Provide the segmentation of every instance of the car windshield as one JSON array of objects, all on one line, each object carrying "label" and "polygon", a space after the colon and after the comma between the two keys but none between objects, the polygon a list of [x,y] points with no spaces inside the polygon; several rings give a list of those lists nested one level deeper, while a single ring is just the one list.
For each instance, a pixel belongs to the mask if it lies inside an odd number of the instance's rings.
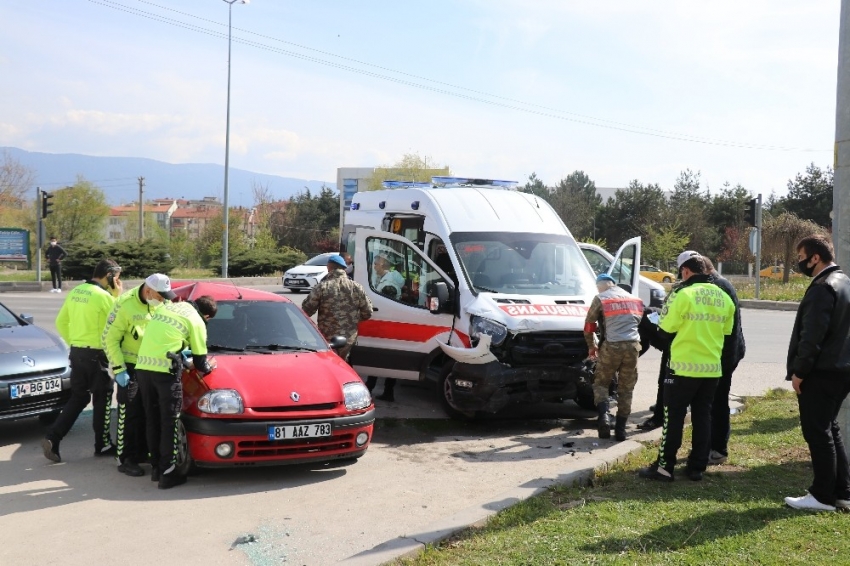
[{"label": "car windshield", "polygon": [[217,315],[208,321],[207,330],[208,345],[211,351],[268,350],[272,351],[327,350],[328,346],[322,336],[302,311],[292,303],[272,301],[219,301]]},{"label": "car windshield", "polygon": [[573,239],[566,235],[541,234],[529,233],[477,232],[475,233],[452,233],[450,240],[468,280],[476,291],[495,292],[509,294],[577,296],[595,292],[594,275],[581,255],[581,251]]},{"label": "car windshield", "polygon": [[2,305],[0,305],[0,328],[5,327],[11,327],[20,326],[20,322],[15,318],[15,316]]},{"label": "car windshield", "polygon": [[323,254],[312,258],[302,265],[309,266],[327,266],[329,256],[331,255]]}]

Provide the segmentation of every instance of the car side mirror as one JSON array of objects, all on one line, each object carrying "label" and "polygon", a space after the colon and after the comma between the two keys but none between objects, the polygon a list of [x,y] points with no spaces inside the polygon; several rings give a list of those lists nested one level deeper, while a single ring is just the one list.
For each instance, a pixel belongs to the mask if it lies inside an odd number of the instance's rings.
[{"label": "car side mirror", "polygon": [[347,346],[348,342],[346,337],[339,335],[332,338],[329,343],[331,349],[335,350],[339,350]]},{"label": "car side mirror", "polygon": [[617,285],[626,291],[626,292],[631,293],[632,293],[632,286],[629,284],[623,283],[621,283]]},{"label": "car side mirror", "polygon": [[432,314],[451,313],[450,296],[450,292],[447,283],[440,281],[434,284],[432,295],[429,298],[429,310]]},{"label": "car side mirror", "polygon": [[33,315],[27,314],[20,314],[20,316],[19,316],[26,324],[30,325],[34,325],[34,319]]}]

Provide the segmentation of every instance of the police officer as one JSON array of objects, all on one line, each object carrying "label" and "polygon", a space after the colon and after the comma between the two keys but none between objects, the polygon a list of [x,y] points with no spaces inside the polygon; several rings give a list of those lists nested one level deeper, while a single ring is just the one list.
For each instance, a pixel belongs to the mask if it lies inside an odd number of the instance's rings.
[{"label": "police officer", "polygon": [[82,411],[91,400],[93,404],[93,426],[95,437],[95,456],[115,455],[116,449],[111,440],[110,422],[113,387],[107,368],[108,364],[101,342],[101,335],[116,298],[121,293],[120,268],[116,262],[110,259],[103,259],[95,266],[92,278],[74,288],[68,295],[56,319],[56,327],[61,337],[70,345],[71,383],[72,395],[42,442],[44,456],[54,462],[61,462],[59,448],[60,442],[67,434]]},{"label": "police officer", "polygon": [[[606,439],[610,438],[609,406],[608,401],[610,386],[615,374],[619,371],[617,413],[615,428],[615,437],[619,442],[626,439],[625,429],[631,406],[632,395],[637,379],[637,363],[641,348],[640,336],[638,330],[644,311],[643,301],[617,286],[613,277],[604,272],[596,278],[599,293],[592,301],[586,316],[584,334],[591,358],[598,357],[593,384],[594,399],[598,412],[598,438]],[[600,323],[604,329],[603,340],[598,349],[596,343],[596,331]]]},{"label": "police officer", "polygon": [[714,394],[723,371],[721,359],[725,337],[733,332],[735,307],[730,297],[712,282],[702,256],[694,255],[681,264],[683,285],[667,300],[659,321],[659,333],[670,341],[670,358],[664,383],[664,418],[662,439],[656,463],[639,471],[640,477],[668,482],[672,481],[677,452],[681,445],[685,417],[689,404],[691,408],[693,433],[692,446],[686,469],[687,478],[696,481],[701,480],[709,458],[711,427],[711,406]]},{"label": "police officer", "polygon": [[174,300],[175,295],[171,289],[169,278],[163,274],[152,274],[140,286],[121,295],[116,302],[100,338],[118,387],[117,395],[118,407],[117,442],[118,471],[127,475],[137,477],[145,475],[139,464],[147,458],[147,448],[144,410],[135,371],[137,355],[147,325],[156,309],[166,301]]},{"label": "police officer", "polygon": [[330,340],[335,336],[345,336],[348,344],[337,352],[345,360],[356,341],[359,322],[369,319],[372,314],[372,305],[363,288],[359,283],[349,279],[346,273],[347,263],[341,255],[332,255],[327,262],[328,275],[318,285],[314,287],[302,304],[302,310],[310,317],[318,311],[318,327],[326,339]]},{"label": "police officer", "polygon": [[165,304],[156,310],[148,323],[139,349],[135,368],[145,412],[147,444],[151,455],[152,481],[158,481],[159,489],[166,489],[185,483],[187,478],[177,468],[178,423],[182,404],[182,365],[175,362],[169,354],[180,356],[182,351],[188,346],[191,350],[194,366],[201,375],[208,375],[215,367],[215,360],[207,360],[206,321],[216,315],[218,305],[212,296],[202,296],[193,302],[178,302]]}]

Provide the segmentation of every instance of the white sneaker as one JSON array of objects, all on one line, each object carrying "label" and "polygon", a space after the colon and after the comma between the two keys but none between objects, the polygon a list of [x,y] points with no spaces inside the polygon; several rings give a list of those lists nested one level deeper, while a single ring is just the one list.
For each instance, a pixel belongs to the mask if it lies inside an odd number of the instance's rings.
[{"label": "white sneaker", "polygon": [[56,291],[56,293],[60,293],[62,292],[61,288],[57,288]]},{"label": "white sneaker", "polygon": [[788,497],[784,498],[785,503],[790,507],[795,509],[819,511],[835,511],[837,507],[824,504],[815,499],[811,494],[807,493],[805,496],[799,497]]},{"label": "white sneaker", "polygon": [[727,456],[714,450],[711,450],[709,456],[708,461],[708,465],[720,465],[726,462]]},{"label": "white sneaker", "polygon": [[56,289],[54,288],[55,289],[51,289],[50,292],[52,293],[56,293]]}]

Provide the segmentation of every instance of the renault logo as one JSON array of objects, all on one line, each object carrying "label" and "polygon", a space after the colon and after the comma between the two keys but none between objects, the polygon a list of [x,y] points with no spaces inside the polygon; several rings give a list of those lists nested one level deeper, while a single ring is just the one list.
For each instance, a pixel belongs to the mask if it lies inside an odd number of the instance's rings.
[{"label": "renault logo", "polygon": [[300,398],[300,396],[297,392],[293,391],[290,395],[290,398],[295,402],[299,402]]},{"label": "renault logo", "polygon": [[35,361],[31,358],[27,356],[23,356],[22,362],[30,367],[34,367],[35,363]]}]

